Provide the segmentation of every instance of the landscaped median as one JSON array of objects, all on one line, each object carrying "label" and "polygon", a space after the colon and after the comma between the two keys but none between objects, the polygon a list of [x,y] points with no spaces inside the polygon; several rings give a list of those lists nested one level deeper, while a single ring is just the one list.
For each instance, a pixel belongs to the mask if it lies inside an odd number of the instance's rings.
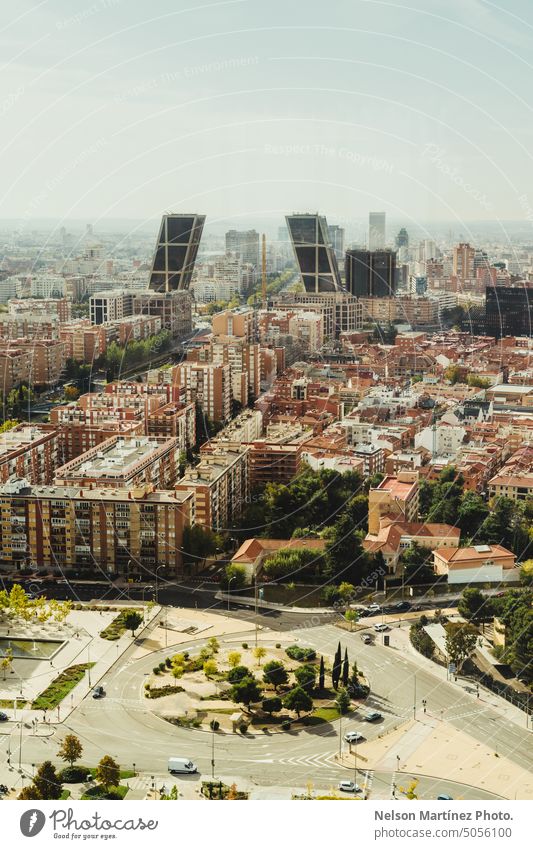
[{"label": "landscaped median", "polygon": [[48,686],[32,703],[31,707],[35,710],[50,710],[57,707],[62,701],[80,682],[84,677],[86,672],[95,665],[93,663],[85,663],[71,666],[61,672]]},{"label": "landscaped median", "polygon": [[262,641],[255,646],[244,642],[239,646],[228,641],[222,645],[214,637],[206,641],[205,646],[194,653],[185,651],[169,656],[153,668],[152,675],[144,686],[145,697],[152,702],[151,709],[164,719],[177,725],[229,733],[246,733],[250,727],[266,732],[298,730],[304,727],[331,722],[357,708],[369,691],[366,681],[340,644],[334,658],[319,657],[312,647],[296,644],[284,647],[279,643]]}]

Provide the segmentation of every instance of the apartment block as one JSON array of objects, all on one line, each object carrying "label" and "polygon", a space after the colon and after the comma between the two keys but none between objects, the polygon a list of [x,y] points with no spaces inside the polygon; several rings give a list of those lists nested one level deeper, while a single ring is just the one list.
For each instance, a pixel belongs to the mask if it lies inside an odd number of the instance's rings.
[{"label": "apartment block", "polygon": [[46,431],[37,427],[22,424],[10,430],[0,434],[0,481],[5,482],[12,476],[23,477],[33,484],[47,484],[53,482],[54,472],[62,457],[59,432],[55,430]]},{"label": "apartment block", "polygon": [[170,489],[179,477],[179,444],[176,438],[163,438],[142,436],[129,438],[115,436],[79,456],[56,470],[54,483],[61,486],[91,486],[101,488],[130,488],[150,483],[155,489]]},{"label": "apartment block", "polygon": [[212,319],[212,330],[214,335],[221,336],[232,336],[241,337],[245,339],[249,342],[253,341],[254,335],[255,318],[253,309],[244,309],[236,311],[230,310],[225,310],[214,315]]},{"label": "apartment block", "polygon": [[33,298],[17,299],[15,298],[8,301],[8,314],[11,316],[22,316],[27,314],[34,315],[42,315],[48,318],[54,318],[61,322],[66,322],[71,320],[71,301],[67,298],[45,298],[39,299]]},{"label": "apartment block", "polygon": [[229,365],[216,365],[212,363],[200,363],[185,361],[173,367],[172,372],[172,383],[185,389],[187,402],[196,402],[209,420],[215,422],[225,422],[230,418],[231,408],[231,374]]},{"label": "apartment block", "polygon": [[133,311],[134,315],[157,316],[161,318],[162,328],[168,330],[175,338],[180,339],[192,333],[192,297],[187,290],[174,291],[162,292],[153,291],[135,292],[133,303]]},{"label": "apartment block", "polygon": [[25,381],[30,386],[42,387],[57,384],[62,376],[65,365],[65,347],[62,341],[53,339],[31,340],[20,338],[8,342],[0,340],[0,378],[2,382],[2,390],[5,395],[14,387]]},{"label": "apartment block", "polygon": [[184,452],[194,447],[196,439],[196,412],[194,403],[188,403],[170,402],[149,413],[147,417],[147,433],[152,436],[163,437],[173,437],[178,440],[180,452]]},{"label": "apartment block", "polygon": [[419,494],[418,473],[414,471],[400,471],[397,476],[388,476],[383,479],[377,488],[370,489],[369,498],[368,534],[378,535],[381,517],[391,516],[399,520],[407,522],[414,522],[418,519]]},{"label": "apartment block", "polygon": [[231,529],[233,521],[241,515],[250,498],[250,485],[248,461],[249,446],[234,444],[232,446],[216,449],[212,453],[202,455],[201,461],[197,466],[189,468],[175,487],[180,492],[194,492],[195,523],[214,530],[219,531]]},{"label": "apartment block", "polygon": [[26,479],[12,478],[0,486],[0,556],[6,564],[20,568],[29,561],[57,572],[72,568],[83,569],[89,577],[106,575],[110,578],[139,574],[150,580],[158,566],[166,566],[171,574],[179,575],[183,573],[181,552],[184,528],[193,522],[193,498],[191,492],[157,491],[148,485],[132,489],[86,488],[67,486],[32,486]]}]

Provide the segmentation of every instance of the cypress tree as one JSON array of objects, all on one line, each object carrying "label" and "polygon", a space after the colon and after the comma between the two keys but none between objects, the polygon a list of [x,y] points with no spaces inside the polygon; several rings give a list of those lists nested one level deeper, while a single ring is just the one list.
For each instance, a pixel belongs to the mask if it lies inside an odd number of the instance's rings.
[{"label": "cypress tree", "polygon": [[343,665],[342,672],[342,679],[343,687],[347,687],[349,679],[349,667],[348,652],[346,647],[345,652]]},{"label": "cypress tree", "polygon": [[319,672],[319,676],[318,687],[319,691],[323,691],[325,687],[325,671],[324,660],[323,656],[321,656]]},{"label": "cypress tree", "polygon": [[342,657],[340,641],[339,642],[335,656],[332,671],[332,683],[335,690],[337,690],[339,681],[340,680],[342,661]]}]

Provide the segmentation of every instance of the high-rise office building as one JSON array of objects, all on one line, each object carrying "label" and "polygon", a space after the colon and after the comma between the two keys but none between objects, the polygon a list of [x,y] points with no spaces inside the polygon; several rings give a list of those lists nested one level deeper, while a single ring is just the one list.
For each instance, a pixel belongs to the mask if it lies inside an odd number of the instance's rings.
[{"label": "high-rise office building", "polygon": [[331,245],[326,218],[317,214],[297,214],[285,217],[295,255],[306,292],[318,293],[323,292],[334,292],[342,289],[335,251]]},{"label": "high-rise office building", "polygon": [[462,282],[475,277],[474,264],[474,260],[476,252],[474,248],[467,243],[461,243],[453,248],[453,266],[452,270],[453,276],[457,277]]},{"label": "high-rise office building", "polygon": [[407,230],[405,228],[401,228],[396,237],[396,247],[399,249],[403,247],[409,247],[409,238]]},{"label": "high-rise office building", "polygon": [[498,338],[509,336],[533,336],[533,291],[523,286],[512,287],[508,286],[488,286],[486,290],[485,328],[486,334]]},{"label": "high-rise office building", "polygon": [[391,250],[372,251],[360,250],[348,250],[346,254],[345,267],[346,289],[353,295],[360,297],[389,297],[394,295],[396,290],[396,253]]},{"label": "high-rise office building", "polygon": [[368,247],[369,251],[375,251],[384,249],[386,240],[386,216],[385,212],[369,212],[369,224]]},{"label": "high-rise office building", "polygon": [[231,230],[226,233],[225,239],[226,245],[226,252],[237,253],[243,263],[251,263],[257,270],[260,265],[260,242],[259,233],[254,230],[241,231],[235,230]]},{"label": "high-rise office building", "polygon": [[328,234],[330,243],[334,250],[337,261],[339,265],[344,261],[344,251],[345,229],[337,225],[328,225]]},{"label": "high-rise office building", "polygon": [[150,278],[150,289],[160,292],[168,292],[188,289],[191,281],[192,275],[205,220],[205,216],[193,214],[169,214],[163,216],[153,260]]}]

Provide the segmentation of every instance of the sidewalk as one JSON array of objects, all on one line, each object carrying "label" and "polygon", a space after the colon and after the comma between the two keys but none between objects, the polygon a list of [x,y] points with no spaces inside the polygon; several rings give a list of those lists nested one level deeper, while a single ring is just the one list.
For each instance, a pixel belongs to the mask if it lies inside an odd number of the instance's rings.
[{"label": "sidewalk", "polygon": [[[456,682],[452,676],[448,676],[447,669],[420,654],[413,646],[409,640],[409,628],[395,628],[389,632],[390,640],[390,647],[394,651],[399,651],[404,655],[409,654],[411,659],[416,661],[417,665],[454,687],[463,695],[471,698],[473,702],[477,702],[489,706],[497,712],[502,718],[519,726],[522,730],[527,727],[526,714],[518,708],[479,684],[479,698],[477,698],[475,687],[459,675]],[[427,713],[431,716],[431,709]]]}]

